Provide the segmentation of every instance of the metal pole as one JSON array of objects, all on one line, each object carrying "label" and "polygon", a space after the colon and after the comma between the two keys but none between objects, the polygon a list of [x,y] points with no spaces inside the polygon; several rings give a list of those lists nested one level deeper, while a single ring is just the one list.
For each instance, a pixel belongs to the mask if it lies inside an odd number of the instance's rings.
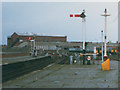
[{"label": "metal pole", "polygon": [[35,33],[34,35],[34,50],[35,48]]},{"label": "metal pole", "polygon": [[30,41],[31,43],[31,53],[32,51],[32,41]]},{"label": "metal pole", "polygon": [[102,63],[103,61],[103,29],[101,32],[102,41],[101,45],[102,43]]},{"label": "metal pole", "polygon": [[85,36],[86,38],[85,30],[86,32],[85,27],[85,19],[84,17],[82,21],[83,25],[82,27],[83,31],[82,29],[83,33],[83,50],[85,50]]},{"label": "metal pole", "polygon": [[[85,27],[85,18],[82,18],[82,22],[83,26],[82,24],[83,37],[83,54],[85,54],[85,36],[86,38],[85,30],[86,32]],[[83,55],[83,66],[85,63],[85,55]]]}]

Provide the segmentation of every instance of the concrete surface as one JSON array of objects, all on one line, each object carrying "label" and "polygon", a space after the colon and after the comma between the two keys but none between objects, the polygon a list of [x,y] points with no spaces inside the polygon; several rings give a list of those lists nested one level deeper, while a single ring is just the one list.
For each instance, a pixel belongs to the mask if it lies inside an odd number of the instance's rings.
[{"label": "concrete surface", "polygon": [[14,80],[13,80],[3,83],[3,88],[117,88],[118,86],[118,61],[110,61],[110,71],[103,71],[102,72],[100,63],[98,66],[97,64],[93,65],[79,65],[81,64],[68,65],[62,64],[64,65],[56,64],[50,65],[42,70],[35,71],[33,72],[20,77]]},{"label": "concrete surface", "polygon": [[30,56],[19,56],[21,57],[16,57],[6,58],[2,58],[2,64],[6,64],[13,63],[26,61],[31,60],[37,58],[41,58],[46,56],[43,56],[34,57]]}]

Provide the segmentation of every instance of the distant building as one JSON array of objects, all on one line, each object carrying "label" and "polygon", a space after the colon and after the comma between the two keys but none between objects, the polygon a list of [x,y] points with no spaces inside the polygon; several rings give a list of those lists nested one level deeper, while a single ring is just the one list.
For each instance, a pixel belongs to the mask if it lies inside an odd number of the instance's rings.
[{"label": "distant building", "polygon": [[67,40],[67,36],[61,36],[63,35],[56,36],[58,35],[54,36],[46,36],[40,35],[29,33],[18,33],[14,32],[11,36],[7,38],[7,45],[10,47],[19,45],[21,42],[30,42],[30,40],[34,40],[35,37],[35,41],[38,42],[66,42]]}]

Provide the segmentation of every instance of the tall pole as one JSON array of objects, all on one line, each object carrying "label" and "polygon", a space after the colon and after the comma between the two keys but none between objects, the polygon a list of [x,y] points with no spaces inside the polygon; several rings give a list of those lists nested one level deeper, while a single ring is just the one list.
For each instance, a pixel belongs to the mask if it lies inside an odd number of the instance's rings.
[{"label": "tall pole", "polygon": [[105,48],[104,46],[105,50],[104,56],[107,56],[107,43],[106,45],[107,41],[107,34],[106,36],[107,30],[107,26],[106,22],[107,22],[106,18],[106,14],[107,12],[105,8]]},{"label": "tall pole", "polygon": [[82,28],[83,36],[82,34],[83,38],[83,50],[85,50],[85,42],[86,36],[85,23],[85,18],[82,18]]},{"label": "tall pole", "polygon": [[31,52],[33,48],[32,45],[32,41],[30,41],[31,43]]},{"label": "tall pole", "polygon": [[36,47],[35,44],[35,33],[34,35],[34,51]]},{"label": "tall pole", "polygon": [[86,15],[85,14],[85,10],[82,10],[84,11],[80,14],[74,14],[76,15],[70,14],[70,17],[74,17],[73,16],[77,17],[81,17],[82,19],[82,32],[83,34],[82,33],[83,43],[83,64],[85,64],[85,54],[84,56],[85,52],[85,40],[86,34],[86,30],[85,21],[86,23],[85,19]]},{"label": "tall pole", "polygon": [[102,63],[103,61],[103,29],[101,32],[101,40],[102,42],[101,41],[102,47]]},{"label": "tall pole", "polygon": [[105,9],[104,13],[106,14],[102,15],[103,16],[105,17],[105,33],[104,40],[105,38],[104,45],[104,61],[107,60],[107,16],[111,16],[107,14],[107,9]]},{"label": "tall pole", "polygon": [[85,42],[86,38],[86,28],[85,24],[86,20],[85,19],[86,15],[85,14],[84,15],[85,11],[84,9],[81,15],[82,17],[81,16],[82,20],[82,28],[83,36],[82,34],[83,38],[83,66],[85,63],[85,55],[84,55],[86,52]]},{"label": "tall pole", "polygon": [[83,36],[82,34],[83,38],[83,66],[85,63],[85,55],[84,55],[86,51],[84,50],[86,49],[85,46],[85,39],[86,35],[85,32],[86,34],[85,30],[86,32],[85,27],[85,18],[82,18],[82,28]]}]

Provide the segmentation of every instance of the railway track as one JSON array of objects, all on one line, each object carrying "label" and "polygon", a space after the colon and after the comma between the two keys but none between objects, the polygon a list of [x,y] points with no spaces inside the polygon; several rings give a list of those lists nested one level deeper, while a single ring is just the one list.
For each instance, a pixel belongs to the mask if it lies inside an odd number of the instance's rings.
[{"label": "railway track", "polygon": [[63,57],[65,58],[61,60],[58,64],[69,64],[69,57]]},{"label": "railway track", "polygon": [[[50,64],[54,63],[63,64],[67,64],[69,62],[68,56],[66,59],[64,56],[60,58],[58,57],[53,57],[47,56],[49,57],[39,58],[32,60],[21,62],[14,63],[3,65],[2,66],[2,81],[3,83],[7,81],[11,80],[23,75],[31,72],[37,70],[42,69]],[[64,60],[67,59],[68,59],[68,60]]]},{"label": "railway track", "polygon": [[14,79],[20,76],[28,73],[38,69],[42,69],[48,65],[54,62],[54,58],[53,60],[50,56],[46,57],[33,60],[23,62],[19,62],[5,65],[2,65],[2,82],[5,82],[9,80]]}]

